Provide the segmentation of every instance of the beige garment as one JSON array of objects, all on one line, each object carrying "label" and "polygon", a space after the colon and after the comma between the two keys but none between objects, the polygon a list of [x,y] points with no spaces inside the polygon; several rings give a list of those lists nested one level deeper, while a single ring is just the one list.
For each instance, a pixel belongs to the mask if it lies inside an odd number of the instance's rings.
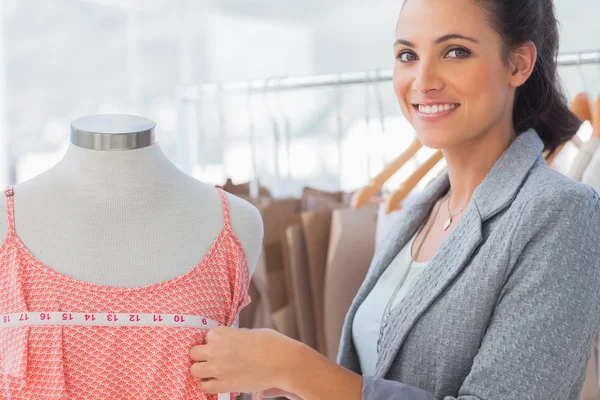
[{"label": "beige garment", "polygon": [[269,297],[270,306],[276,329],[289,337],[297,338],[297,330],[294,323],[295,319],[288,290],[288,286],[285,269],[286,262],[284,255],[284,233],[288,224],[296,218],[300,207],[300,199],[280,199],[272,201],[269,205],[259,207],[264,223],[264,233],[263,252],[268,277]]},{"label": "beige garment", "polygon": [[600,146],[600,139],[593,137],[590,140],[582,144],[567,174],[569,178],[579,181],[582,181],[583,176],[591,161],[594,154]]},{"label": "beige garment", "polygon": [[324,294],[324,328],[327,350],[326,355],[332,362],[336,360],[345,317],[356,294],[365,277],[374,254],[378,205],[371,205],[357,209],[338,209],[333,211],[325,280]]},{"label": "beige garment", "polygon": [[301,202],[301,211],[314,211],[335,206],[341,203],[344,198],[344,192],[328,192],[308,187],[304,187]]},{"label": "beige garment", "polygon": [[268,281],[266,267],[263,255],[261,254],[254,273],[251,279],[249,293],[252,300],[250,304],[241,311],[239,321],[239,328],[274,328],[271,312],[268,291]]},{"label": "beige garment", "polygon": [[324,209],[317,211],[305,212],[301,214],[303,228],[306,245],[311,294],[315,320],[315,329],[317,341],[317,350],[322,354],[326,354],[326,349],[324,327],[324,283],[328,249],[329,245],[331,219],[332,213],[332,209]]},{"label": "beige garment", "polygon": [[315,349],[317,348],[314,308],[313,308],[306,250],[306,246],[302,224],[297,224],[287,228],[286,233],[286,243],[288,247],[287,251],[290,263],[289,268],[291,283],[292,304],[293,304],[297,323],[299,340],[309,346]]},{"label": "beige garment", "polygon": [[298,329],[294,311],[293,304],[289,303],[272,313],[272,318],[275,326],[275,330],[286,336],[295,340],[298,340]]},{"label": "beige garment", "polygon": [[[226,182],[223,186],[223,189],[228,192],[243,198],[250,197],[250,182],[239,184],[233,184],[232,180],[229,177]],[[259,197],[262,197],[272,199],[272,196],[270,192],[265,186],[259,185]]]},{"label": "beige garment", "polygon": [[285,287],[284,263],[282,243],[287,221],[298,213],[300,202],[296,199],[284,199],[280,200],[275,200],[268,205],[260,208],[264,224],[264,235],[263,250],[267,271],[269,278],[269,288],[271,307],[274,311],[288,303]]}]

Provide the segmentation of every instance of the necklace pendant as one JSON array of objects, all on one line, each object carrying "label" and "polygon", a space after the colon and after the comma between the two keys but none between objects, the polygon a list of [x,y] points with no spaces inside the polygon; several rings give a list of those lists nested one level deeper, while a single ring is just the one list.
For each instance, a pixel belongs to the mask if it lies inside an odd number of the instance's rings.
[{"label": "necklace pendant", "polygon": [[444,227],[444,231],[447,231],[450,226],[452,223],[452,217],[451,217],[445,222]]}]

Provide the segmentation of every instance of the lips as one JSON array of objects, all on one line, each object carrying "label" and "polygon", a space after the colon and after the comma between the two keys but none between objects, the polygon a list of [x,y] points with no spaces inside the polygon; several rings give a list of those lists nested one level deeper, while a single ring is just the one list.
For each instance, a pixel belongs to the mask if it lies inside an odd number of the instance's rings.
[{"label": "lips", "polygon": [[413,107],[421,113],[423,114],[430,115],[446,112],[459,108],[460,104],[452,103],[439,103],[437,104],[413,104]]}]

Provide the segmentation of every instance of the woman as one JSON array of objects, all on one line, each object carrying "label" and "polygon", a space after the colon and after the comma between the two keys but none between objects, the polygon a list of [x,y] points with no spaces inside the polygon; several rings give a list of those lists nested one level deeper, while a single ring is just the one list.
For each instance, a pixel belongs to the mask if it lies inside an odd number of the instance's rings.
[{"label": "woman", "polygon": [[549,169],[542,156],[543,149],[551,152],[575,134],[580,124],[568,109],[556,81],[556,56],[559,41],[552,0],[406,0],[396,28],[394,88],[404,116],[411,122],[424,146],[443,150],[448,171],[398,213],[393,232],[377,250],[367,276],[347,315],[337,366],[305,346],[268,330],[249,331],[218,328],[209,332],[207,344],[191,349],[192,372],[207,393],[234,391],[251,392],[269,389],[267,395],[286,394],[289,398],[338,400],[441,399],[485,400],[530,399],[577,399],[581,388],[592,339],[600,323],[600,198],[594,191]]}]

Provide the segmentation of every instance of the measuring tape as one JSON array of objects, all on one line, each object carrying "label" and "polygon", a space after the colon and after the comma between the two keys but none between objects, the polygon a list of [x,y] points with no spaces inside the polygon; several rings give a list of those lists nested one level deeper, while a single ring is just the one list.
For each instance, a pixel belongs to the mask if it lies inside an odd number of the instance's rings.
[{"label": "measuring tape", "polygon": [[133,313],[86,313],[64,312],[25,312],[23,313],[0,314],[0,329],[5,328],[23,326],[147,326],[184,327],[204,329],[210,329],[218,327],[219,323],[206,317],[176,314],[155,314]]},{"label": "measuring tape", "polygon": [[[138,326],[161,327],[181,327],[203,329],[210,329],[218,327],[219,323],[206,317],[177,314],[157,314],[135,313],[87,313],[65,312],[26,312],[20,313],[0,314],[0,329],[6,328],[30,326]],[[218,400],[230,400],[230,393],[223,393],[218,395]]]}]

